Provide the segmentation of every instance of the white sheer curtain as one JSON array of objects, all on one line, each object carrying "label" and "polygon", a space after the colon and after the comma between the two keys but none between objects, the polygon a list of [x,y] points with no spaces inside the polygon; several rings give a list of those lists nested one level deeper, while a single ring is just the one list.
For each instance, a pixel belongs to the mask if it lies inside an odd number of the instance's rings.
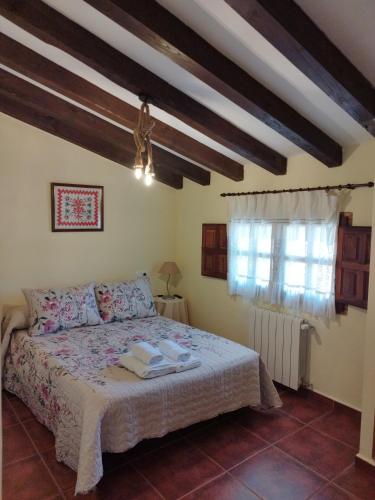
[{"label": "white sheer curtain", "polygon": [[315,316],[330,318],[335,317],[335,269],[338,216],[338,197],[335,193],[322,191],[252,195],[228,198],[229,214],[228,286],[230,295],[242,295],[259,302],[280,305],[298,313],[309,313]]}]

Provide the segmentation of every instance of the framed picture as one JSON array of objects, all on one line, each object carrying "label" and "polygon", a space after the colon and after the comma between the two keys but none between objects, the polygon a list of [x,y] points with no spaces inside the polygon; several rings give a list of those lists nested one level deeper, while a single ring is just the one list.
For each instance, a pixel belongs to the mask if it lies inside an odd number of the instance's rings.
[{"label": "framed picture", "polygon": [[102,186],[51,183],[51,206],[52,228],[52,232],[67,231],[103,231],[104,227],[104,190]]}]

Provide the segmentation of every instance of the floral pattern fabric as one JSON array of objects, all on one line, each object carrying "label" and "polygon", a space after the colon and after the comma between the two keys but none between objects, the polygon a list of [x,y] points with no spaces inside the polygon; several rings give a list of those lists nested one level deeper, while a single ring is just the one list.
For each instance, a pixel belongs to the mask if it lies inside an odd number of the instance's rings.
[{"label": "floral pattern fabric", "polygon": [[99,314],[95,298],[94,289],[94,284],[88,284],[90,285],[65,288],[49,289],[27,289],[23,290],[29,308],[30,320],[30,324],[29,335],[44,335],[85,325],[90,326],[100,324],[102,321]]},{"label": "floral pattern fabric", "polygon": [[100,284],[95,287],[95,292],[101,317],[104,322],[121,321],[132,319],[143,318],[157,315],[152,294],[149,280],[146,278],[140,278],[132,281],[113,283],[104,283]]},{"label": "floral pattern fabric", "polygon": [[[31,337],[23,330],[13,333],[6,357],[3,375],[4,388],[20,397],[42,423],[54,433],[56,440],[56,457],[77,472],[76,493],[85,493],[95,486],[103,475],[102,452],[122,452],[134,446],[143,439],[161,436],[169,432],[244,406],[267,408],[281,405],[278,395],[257,353],[231,341],[160,316],[151,317],[73,329],[52,334]],[[167,337],[192,350],[203,363],[199,368],[150,380],[142,380],[120,366],[120,357],[131,348],[133,341],[145,340],[155,345]]]}]

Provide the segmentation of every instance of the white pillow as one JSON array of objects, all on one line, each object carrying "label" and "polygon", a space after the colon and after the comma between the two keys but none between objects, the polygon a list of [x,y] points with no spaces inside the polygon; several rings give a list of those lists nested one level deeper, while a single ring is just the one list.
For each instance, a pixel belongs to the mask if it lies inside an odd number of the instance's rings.
[{"label": "white pillow", "polygon": [[157,314],[155,307],[150,285],[148,278],[141,278],[131,281],[112,283],[101,283],[94,288],[100,314],[104,322],[121,321],[129,319],[133,319],[154,316]]},{"label": "white pillow", "polygon": [[93,283],[87,285],[81,286],[62,288],[40,289],[24,289],[23,291],[29,308],[30,320],[29,335],[41,335],[85,325],[96,325],[102,323],[96,303]]}]

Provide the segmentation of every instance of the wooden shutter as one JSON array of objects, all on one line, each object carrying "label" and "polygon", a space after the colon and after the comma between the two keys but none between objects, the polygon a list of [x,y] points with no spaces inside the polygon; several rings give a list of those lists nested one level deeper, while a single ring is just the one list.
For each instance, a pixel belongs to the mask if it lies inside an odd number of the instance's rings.
[{"label": "wooden shutter", "polygon": [[223,279],[227,279],[227,237],[226,224],[202,224],[202,251],[201,274],[205,276],[213,277]]},{"label": "wooden shutter", "polygon": [[336,269],[336,309],[338,313],[346,312],[348,304],[362,308],[367,309],[368,293],[370,256],[371,244],[371,226],[352,226],[352,214],[343,212],[340,216],[340,223],[338,233],[338,239]]}]

